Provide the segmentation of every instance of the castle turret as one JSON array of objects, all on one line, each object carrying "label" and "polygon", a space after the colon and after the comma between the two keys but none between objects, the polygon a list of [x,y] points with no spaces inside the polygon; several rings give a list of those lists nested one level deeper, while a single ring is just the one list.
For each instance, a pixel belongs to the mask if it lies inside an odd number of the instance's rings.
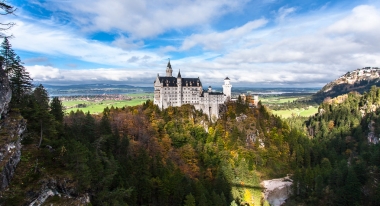
[{"label": "castle turret", "polygon": [[182,92],[182,79],[180,71],[180,69],[177,76],[177,98],[178,102],[177,104],[178,106],[182,106],[182,102],[183,98],[181,97],[183,97]]},{"label": "castle turret", "polygon": [[230,83],[230,79],[227,77],[224,79],[223,92],[225,96],[225,100],[231,99],[231,91],[232,85]]},{"label": "castle turret", "polygon": [[173,72],[170,62],[170,58],[169,61],[167,65],[166,72],[166,76],[168,77],[172,77],[172,72]]}]

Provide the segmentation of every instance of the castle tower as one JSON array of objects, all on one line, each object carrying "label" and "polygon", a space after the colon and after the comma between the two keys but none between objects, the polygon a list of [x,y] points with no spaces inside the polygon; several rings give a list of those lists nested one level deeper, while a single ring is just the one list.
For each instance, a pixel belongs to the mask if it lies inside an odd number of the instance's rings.
[{"label": "castle tower", "polygon": [[170,58],[169,61],[167,65],[166,72],[166,77],[172,77],[172,72],[173,72],[170,62]]},{"label": "castle tower", "polygon": [[182,98],[183,100],[182,95],[182,79],[180,71],[180,69],[177,76],[177,88],[178,86],[177,91],[177,106],[182,106]]},{"label": "castle tower", "polygon": [[230,79],[227,77],[224,79],[223,92],[225,96],[225,100],[230,99],[231,99],[231,91],[232,85],[230,83]]}]

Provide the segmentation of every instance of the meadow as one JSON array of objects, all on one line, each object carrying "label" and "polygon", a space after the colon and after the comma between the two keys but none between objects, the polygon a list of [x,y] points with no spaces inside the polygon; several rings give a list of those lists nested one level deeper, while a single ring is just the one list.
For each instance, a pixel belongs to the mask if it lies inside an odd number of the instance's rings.
[{"label": "meadow", "polygon": [[[279,116],[283,118],[288,118],[294,116],[299,116],[308,117],[313,115],[318,112],[318,107],[314,105],[302,106],[300,106],[296,108],[287,108],[287,105],[291,104],[294,101],[302,99],[308,97],[304,95],[296,96],[298,95],[290,96],[285,96],[277,95],[275,96],[262,96],[260,97],[260,101],[265,105],[271,108],[272,113]],[[283,109],[278,109],[278,108],[282,108]]]},{"label": "meadow", "polygon": [[272,113],[276,115],[280,116],[283,118],[288,118],[294,116],[300,116],[307,117],[312,116],[319,111],[317,107],[312,107],[312,106],[307,109],[302,109],[304,108],[298,109],[282,110],[272,110]]},{"label": "meadow", "polygon": [[[111,108],[112,106],[116,108],[116,107],[121,108],[127,106],[133,106],[140,105],[147,101],[149,99],[153,100],[153,95],[151,95],[151,98],[146,98],[147,94],[146,93],[143,93],[139,94],[128,94],[128,96],[133,98],[130,100],[105,100],[93,101],[81,100],[67,101],[63,101],[62,103],[64,107],[68,107],[69,108],[65,110],[66,115],[73,111],[81,110],[86,113],[89,112],[92,114],[102,113],[105,107]],[[85,105],[85,107],[78,107],[78,105]]]}]

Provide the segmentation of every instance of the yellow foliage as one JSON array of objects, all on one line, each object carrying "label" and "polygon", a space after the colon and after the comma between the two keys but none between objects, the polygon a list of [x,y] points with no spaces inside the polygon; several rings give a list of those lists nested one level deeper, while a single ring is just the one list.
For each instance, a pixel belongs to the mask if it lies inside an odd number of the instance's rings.
[{"label": "yellow foliage", "polygon": [[244,189],[244,194],[243,201],[247,203],[251,206],[251,205],[255,205],[253,203],[254,196],[253,198],[251,191],[248,189]]}]

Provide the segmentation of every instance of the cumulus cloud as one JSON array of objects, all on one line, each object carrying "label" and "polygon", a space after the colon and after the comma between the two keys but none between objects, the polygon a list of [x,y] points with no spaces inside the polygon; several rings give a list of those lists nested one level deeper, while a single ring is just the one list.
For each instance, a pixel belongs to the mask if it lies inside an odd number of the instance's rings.
[{"label": "cumulus cloud", "polygon": [[217,17],[242,7],[246,1],[214,0],[180,0],[176,1],[166,0],[158,0],[152,3],[148,0],[141,0],[137,1],[131,0],[115,0],[111,1],[93,0],[77,0],[73,1],[57,1],[44,3],[38,2],[47,9],[53,10],[57,8],[65,12],[72,17],[75,22],[82,28],[94,31],[110,31],[115,29],[129,33],[132,37],[137,38],[152,37],[162,33],[167,30],[198,25],[210,22]]},{"label": "cumulus cloud", "polygon": [[[55,82],[115,81],[122,82],[143,82],[148,84],[152,83],[157,73],[164,75],[168,56],[166,52],[176,53],[183,58],[171,59],[175,75],[180,68],[183,77],[200,77],[204,85],[220,85],[225,76],[229,76],[233,82],[248,85],[297,85],[320,86],[351,70],[367,66],[380,66],[380,37],[376,32],[380,26],[380,9],[374,6],[363,5],[353,8],[350,12],[332,13],[325,12],[305,15],[297,15],[294,8],[283,7],[276,12],[273,23],[264,18],[248,22],[242,26],[223,31],[215,31],[208,33],[191,34],[184,39],[181,45],[177,47],[169,45],[147,50],[140,50],[132,47],[137,42],[121,35],[112,45],[88,39],[79,35],[75,31],[31,22],[25,23],[20,20],[11,32],[17,37],[11,41],[15,48],[38,53],[60,56],[70,56],[80,60],[108,65],[110,68],[77,69],[65,70],[49,66],[36,65],[27,67],[34,79],[38,81]],[[203,47],[203,52],[189,55],[186,51],[198,46]],[[171,27],[161,25],[159,30],[147,34],[153,35]],[[150,17],[135,17],[140,19],[139,23],[144,24]],[[138,2],[134,6],[141,7],[143,12],[148,6]],[[84,14],[92,14],[95,20],[98,14],[91,9]],[[292,13],[292,22],[286,21],[286,17]],[[130,30],[135,36],[139,36],[137,30]],[[169,5],[167,14],[170,14],[173,5]],[[84,16],[83,23],[87,25],[88,17]],[[161,0],[157,10],[152,11],[155,13],[161,9]],[[228,5],[226,10],[233,9],[234,5]],[[110,28],[116,27],[118,23],[111,23]],[[210,4],[220,5],[219,3],[206,1]],[[192,25],[189,23],[184,23],[179,26]],[[84,8],[78,8],[73,14]],[[119,66],[125,69],[114,69]],[[36,63],[30,60],[29,64]],[[96,21],[92,26],[97,26]],[[84,1],[78,1],[80,5]]]},{"label": "cumulus cloud", "polygon": [[253,30],[263,26],[268,22],[266,19],[258,19],[260,20],[251,21],[240,27],[230,29],[226,31],[220,32],[214,32],[206,34],[196,34],[192,35],[184,40],[180,50],[187,50],[195,46],[200,45],[209,50],[219,50],[227,44],[231,44],[236,42],[236,40],[241,38],[249,33]]},{"label": "cumulus cloud", "polygon": [[131,50],[141,48],[144,44],[144,42],[142,41],[135,41],[129,38],[127,38],[123,35],[121,35],[115,39],[112,43],[112,45],[116,46],[125,50]]},{"label": "cumulus cloud", "polygon": [[116,47],[98,41],[86,39],[85,37],[79,35],[70,28],[60,25],[56,27],[45,24],[38,24],[27,21],[22,21],[18,19],[13,21],[17,24],[12,28],[12,32],[16,38],[12,39],[13,48],[36,53],[60,56],[69,56],[83,61],[107,65],[118,66],[123,66],[132,68],[136,67],[139,61],[130,62],[131,57],[135,57],[142,60],[143,56],[149,56],[149,59],[143,59],[143,63],[158,61],[165,59],[153,52],[136,50],[129,51]]},{"label": "cumulus cloud", "polygon": [[156,74],[145,70],[137,70],[133,71],[124,69],[106,68],[102,68],[82,70],[74,69],[69,70],[65,70],[49,66],[37,65],[32,66],[26,66],[27,71],[28,71],[35,82],[43,82],[59,84],[62,83],[87,83],[95,81],[99,82],[112,81],[124,83],[131,82],[137,82],[147,80],[149,79],[151,83],[152,82]]}]

